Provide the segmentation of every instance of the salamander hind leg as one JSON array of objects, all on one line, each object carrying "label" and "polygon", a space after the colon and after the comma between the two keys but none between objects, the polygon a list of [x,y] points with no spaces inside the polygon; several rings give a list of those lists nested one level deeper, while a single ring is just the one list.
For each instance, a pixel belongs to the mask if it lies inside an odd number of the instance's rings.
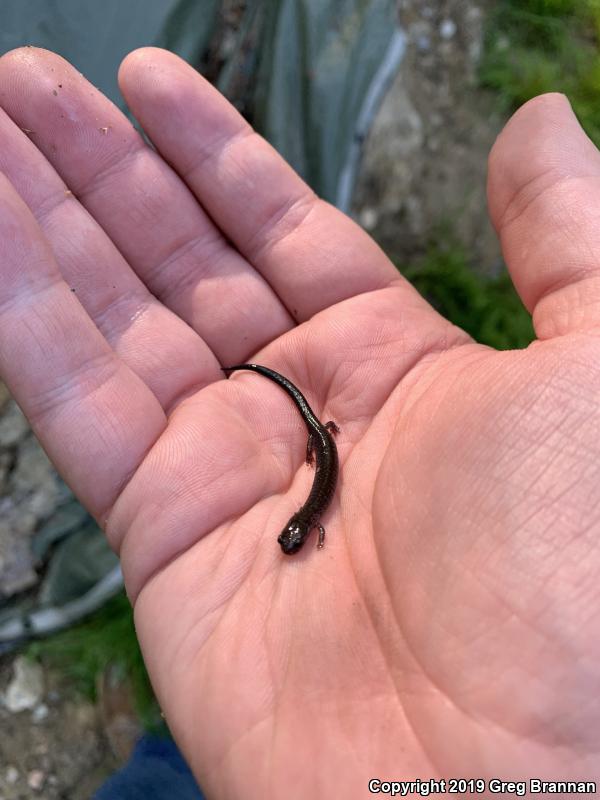
[{"label": "salamander hind leg", "polygon": [[309,466],[313,465],[315,460],[313,451],[314,447],[314,439],[313,434],[309,434],[307,443],[306,458],[306,464]]},{"label": "salamander hind leg", "polygon": [[340,428],[336,425],[336,423],[332,421],[328,421],[324,426],[330,433],[335,434],[336,434],[340,432]]},{"label": "salamander hind leg", "polygon": [[323,526],[320,524],[317,525],[319,531],[317,547],[318,549],[322,549],[324,545],[325,534],[325,530]]}]

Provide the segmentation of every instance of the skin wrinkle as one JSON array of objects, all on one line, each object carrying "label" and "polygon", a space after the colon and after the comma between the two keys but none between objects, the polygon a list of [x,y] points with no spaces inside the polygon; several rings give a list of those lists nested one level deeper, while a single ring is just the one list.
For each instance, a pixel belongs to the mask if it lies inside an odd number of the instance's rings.
[{"label": "skin wrinkle", "polygon": [[[455,341],[451,344],[446,342],[439,344],[433,343],[417,353],[415,361],[407,364],[402,374],[381,401],[380,408],[385,407],[395,391],[402,392],[406,387],[406,383],[412,380],[413,373],[418,372],[418,380],[424,380],[427,372],[434,374],[440,360],[447,354],[452,354],[461,348],[473,343],[469,336],[465,342],[462,330],[449,326],[455,334]],[[409,407],[409,396],[402,407]],[[428,363],[422,365],[426,359]],[[429,361],[433,355],[434,360]]]},{"label": "skin wrinkle", "polygon": [[[548,391],[554,389],[551,375],[540,384],[539,384],[534,392],[528,392],[526,402],[519,407],[519,416],[516,423],[512,414],[505,424],[506,430],[502,428],[502,423],[506,416],[506,412],[502,412],[501,420],[496,422],[493,431],[486,430],[482,433],[490,443],[504,445],[507,435],[511,436],[515,428],[515,423],[525,427],[522,421],[542,403]],[[542,438],[545,442],[547,435],[547,430],[543,426],[537,435],[531,439],[528,432],[521,434],[517,443],[520,444],[522,435],[529,435],[527,450],[531,451],[533,445],[537,444]],[[481,363],[485,366],[490,366],[490,372],[495,372],[495,365],[488,355]],[[490,409],[482,409],[482,415],[496,405],[493,392],[490,392]],[[520,372],[516,372],[514,383],[516,388],[521,382]],[[509,395],[509,385],[504,381],[502,385],[507,395]],[[511,478],[513,472],[502,473],[503,479]],[[463,372],[468,369],[472,369],[472,364],[468,363],[463,366]],[[458,374],[452,385],[459,382],[463,374]],[[481,450],[483,458],[485,456],[483,448]],[[510,456],[512,462],[512,452]]]},{"label": "skin wrinkle", "polygon": [[[59,378],[51,389],[46,389],[38,395],[30,395],[28,399],[27,415],[33,425],[37,426],[42,418],[48,418],[64,407],[67,400],[82,399],[101,389],[113,379],[119,370],[119,366],[112,352],[108,351],[82,361],[76,371],[71,367],[67,373]],[[89,386],[85,385],[91,376],[95,379]]]},{"label": "skin wrinkle", "polygon": [[494,583],[488,580],[479,571],[465,568],[470,578],[477,583],[483,594],[491,597],[493,601],[507,612],[504,622],[505,624],[511,620],[515,619],[532,634],[547,644],[551,650],[557,650],[562,653],[562,645],[557,645],[554,639],[553,634],[534,625],[533,621],[527,618],[516,604],[510,602],[510,598],[505,597],[498,593],[494,587]]},{"label": "skin wrinkle", "polygon": [[188,166],[182,164],[179,169],[179,174],[188,186],[192,186],[204,179],[203,172],[206,164],[211,160],[217,166],[228,153],[231,147],[242,141],[257,137],[261,143],[265,141],[247,124],[243,125],[239,130],[225,134],[207,144],[202,143],[194,153],[194,162]]},{"label": "skin wrinkle", "polygon": [[[205,626],[206,632],[199,645],[196,641],[196,634],[201,627],[192,619],[188,628],[182,631],[178,642],[169,653],[170,671],[176,671],[176,665],[185,661],[181,654],[190,649],[195,653],[195,658],[201,660],[203,650],[210,646],[212,641],[219,632],[220,628],[225,624],[228,605],[239,593],[244,585],[252,568],[251,562],[247,562],[246,569],[236,575],[236,581],[231,581],[230,591],[221,593],[216,603],[212,603],[203,612],[201,619],[204,623],[210,617],[215,617],[215,624]],[[160,570],[155,573],[132,601],[134,612],[139,603],[143,601],[142,597],[145,589],[164,574],[184,554],[178,553]],[[228,542],[226,549],[230,549],[232,545]],[[218,614],[219,610],[225,613]],[[190,642],[195,642],[194,647]]]},{"label": "skin wrinkle", "polygon": [[[190,543],[185,543],[171,555],[165,563],[157,565],[148,575],[135,594],[128,594],[133,606],[149,581],[162,572],[189,549]],[[292,477],[287,485],[283,488],[274,489],[260,499],[265,500],[277,494],[287,494],[291,488],[298,471],[292,471],[289,466],[284,468],[279,458],[275,455],[274,463],[282,479],[291,473]],[[113,503],[109,511],[103,515],[101,519],[106,519],[106,525],[105,530],[110,540],[120,541],[119,552],[123,547],[127,538],[131,536],[131,531],[136,529],[135,518],[130,524],[128,530],[115,540],[114,536],[108,533],[109,519],[119,495]],[[222,474],[213,475],[209,481],[203,484],[203,489],[208,489],[211,485],[220,483],[222,479]],[[237,512],[235,516],[242,517],[250,511],[255,504],[254,501],[250,506]],[[210,527],[200,532],[194,544],[196,544],[210,532]],[[255,434],[255,439],[258,443],[257,447],[252,449],[259,453],[263,443]],[[294,457],[290,449],[286,448],[284,453],[289,460]],[[143,460],[134,471],[130,478],[134,477],[138,469],[143,465]],[[170,502],[174,503],[178,498],[178,494],[173,494]],[[151,449],[145,454],[144,461],[149,454]],[[228,520],[223,520],[219,525],[225,524]],[[127,488],[125,484],[121,493]],[[272,437],[268,437],[270,442]]]},{"label": "skin wrinkle", "polygon": [[[173,244],[168,254],[154,264],[145,265],[145,280],[152,284],[163,284],[158,288],[157,297],[173,298],[195,289],[210,273],[219,274],[216,268],[221,260],[237,252],[228,247],[220,231],[214,227],[204,231],[192,236],[186,235],[183,242]],[[194,264],[194,270],[178,273],[171,268],[188,256],[192,257]]]},{"label": "skin wrinkle", "polygon": [[[562,490],[557,494],[553,494],[550,499],[550,505],[548,510],[552,507],[556,508],[556,513],[560,513],[564,517],[564,509],[560,509],[561,501],[578,489],[581,483],[581,476],[577,474],[571,481],[566,483]],[[543,478],[563,453],[559,451],[555,454],[550,463],[539,473],[539,479]],[[540,513],[543,509],[537,509],[537,513],[533,513],[531,517],[532,519]],[[545,499],[552,487],[541,496],[541,499]],[[568,509],[572,504],[568,503],[563,505],[566,505]],[[594,471],[598,474],[598,468]]]},{"label": "skin wrinkle", "polygon": [[[570,746],[562,742],[544,742],[543,747],[550,747],[554,750],[564,751],[566,749],[571,755],[567,761],[570,764],[574,763],[574,760],[580,761],[580,755],[574,746]],[[507,730],[497,723],[492,720],[487,720],[486,726],[499,730],[504,734],[520,742],[528,742],[532,741],[531,737],[527,734],[522,734],[516,731]],[[533,738],[534,743],[539,743],[536,737]],[[597,751],[589,751],[592,753]]]},{"label": "skin wrinkle", "polygon": [[[441,687],[425,669],[421,661],[417,656],[402,626],[393,607],[391,612],[396,620],[398,630],[412,659],[421,668],[421,677],[427,680],[431,688],[447,702],[461,717],[465,717],[473,723],[479,724],[477,720],[460,707],[452,697],[446,694]],[[419,712],[412,713],[408,704],[402,705],[406,722],[412,732],[414,738],[429,762],[433,767],[436,774],[444,774],[440,764],[436,760],[432,752],[432,747],[428,747],[425,738],[425,732],[421,733],[423,726],[419,724],[422,718]],[[391,671],[391,667],[388,663],[388,670],[395,686]],[[386,658],[382,650],[383,657]]]},{"label": "skin wrinkle", "polygon": [[[439,691],[441,691],[441,688],[434,683],[434,684]],[[523,618],[520,620],[525,623],[528,622]],[[489,591],[489,587],[483,586],[482,584],[483,587]],[[406,641],[406,636],[404,636],[404,637]],[[447,698],[450,700],[451,702],[451,698]],[[430,678],[431,678],[431,676],[427,676]],[[414,653],[413,651],[413,655],[415,655]],[[423,667],[422,663],[421,666],[422,667]]]},{"label": "skin wrinkle", "polygon": [[[208,770],[216,772],[214,773],[219,776],[227,774],[226,761],[230,756],[233,758],[233,751],[237,748],[247,739],[252,737],[256,730],[262,725],[268,722],[270,716],[274,717],[274,714],[269,715],[265,713],[264,717],[255,720],[250,727],[245,730],[236,738],[232,739],[228,747],[224,750],[220,759],[215,765],[214,770]],[[274,710],[277,710],[277,706],[274,704]],[[273,730],[276,726],[270,726]]]},{"label": "skin wrinkle", "polygon": [[[395,692],[398,706],[402,711],[403,716],[422,752],[435,770],[436,774],[441,774],[439,769],[426,746],[424,735],[420,735],[420,727],[417,723],[418,715],[413,719],[412,715],[402,702],[400,690],[396,683],[386,643],[380,636],[379,628],[370,603],[363,601],[363,605],[367,619],[369,619],[372,633],[376,641],[380,642],[380,651],[389,681]],[[392,603],[389,603],[389,609],[396,624],[396,630],[402,642],[414,661],[421,667],[422,674],[429,682],[430,686],[444,697],[454,707],[454,701],[442,691],[425,671],[410,644],[396,613]],[[350,557],[350,562],[353,566],[351,571],[358,596],[362,596],[354,563]],[[374,562],[377,566],[380,585],[386,585],[386,581],[380,569],[380,562],[378,556]],[[375,487],[380,481],[382,475],[378,474],[375,483]],[[392,502],[396,502],[396,496],[394,492],[391,493]],[[383,464],[386,459],[381,459]]]},{"label": "skin wrinkle", "polygon": [[[554,567],[553,559],[559,554],[563,563],[568,556],[569,550],[586,531],[579,531],[567,539],[563,537],[559,539],[546,536],[542,541],[544,547],[543,552],[539,547],[536,553],[536,559],[540,568],[545,563]],[[478,558],[477,564],[485,566],[502,557],[503,552],[510,543],[512,534],[508,534],[502,537],[497,536],[494,547],[488,549],[486,558]],[[563,515],[560,510],[555,508],[555,502],[547,508],[538,508],[524,519],[520,521],[514,535],[526,537],[528,530],[527,525],[541,514],[552,510],[554,514],[554,520],[560,520]],[[549,574],[546,568],[548,580],[553,580],[556,570]],[[537,575],[542,576],[542,570],[538,568]],[[520,501],[516,507],[522,505],[524,501]],[[544,586],[547,579],[543,578]],[[549,530],[550,526],[544,526]]]},{"label": "skin wrinkle", "polygon": [[[524,487],[522,491],[522,499],[513,506],[513,512],[520,506],[529,501],[533,495],[541,500],[546,499],[551,489],[547,489],[540,493],[536,488],[542,477],[563,454],[564,447],[568,447],[570,440],[570,434],[566,433],[563,437],[563,448],[552,448],[553,455],[550,462],[545,458],[540,467],[541,471],[531,478],[528,474],[529,485]],[[528,517],[520,521],[517,530],[525,530],[528,523],[545,511],[543,507],[534,508]],[[505,484],[515,472],[523,468],[523,464],[517,462],[516,469],[508,473],[503,473],[499,479]],[[561,495],[571,491],[573,487],[577,485],[578,479],[574,479],[573,483],[567,487]],[[549,507],[556,506],[560,497],[553,496]],[[505,546],[506,541],[498,541],[494,552]],[[489,519],[491,510],[487,503],[484,516]],[[512,447],[507,453],[507,458],[512,456]],[[516,481],[519,485],[522,481]],[[510,532],[509,536],[514,535]]]},{"label": "skin wrinkle", "polygon": [[155,298],[144,289],[133,285],[130,289],[121,291],[107,302],[95,309],[94,322],[101,332],[110,330],[115,347],[120,339],[138,323],[159,306]]},{"label": "skin wrinkle", "polygon": [[14,311],[23,313],[27,308],[32,308],[43,302],[43,296],[49,292],[53,292],[65,283],[60,275],[44,273],[36,269],[33,273],[38,277],[35,282],[28,281],[27,289],[27,293],[17,292],[8,293],[4,301],[0,299],[0,317],[10,314]]},{"label": "skin wrinkle", "polygon": [[[593,264],[595,260],[595,252],[591,242],[582,239],[577,226],[586,210],[578,201],[577,206],[574,210],[571,187],[574,182],[576,186],[582,185],[582,178],[575,178],[563,178],[559,184],[549,188],[549,192],[556,188],[560,203],[545,203],[545,207],[555,209],[560,207],[560,216],[561,224],[559,229],[560,237],[570,245],[569,251],[577,254],[577,262],[588,261]],[[573,278],[575,282],[592,272],[587,267],[572,265]],[[591,221],[593,228],[597,223],[597,217]],[[538,297],[538,303],[544,296],[543,290]]]},{"label": "skin wrinkle", "polygon": [[[556,276],[549,278],[547,274],[536,291],[535,302],[526,298],[526,306],[532,310],[534,323],[536,322],[535,310],[538,304],[547,297],[565,287],[587,278],[592,274],[595,263],[595,254],[590,242],[580,235],[578,228],[580,213],[574,213],[570,211],[571,204],[564,203],[573,194],[567,190],[574,181],[577,186],[583,180],[578,176],[563,176],[547,186],[526,204],[524,208],[509,221],[501,223],[499,230],[503,242],[508,238],[514,225],[522,226],[532,207],[541,205],[542,213],[532,214],[534,218],[543,217],[543,211],[556,208],[557,204],[552,199],[555,193],[561,201],[562,212],[562,223],[559,230],[561,243],[565,240],[571,252],[578,254],[577,265],[573,264],[566,274],[562,269]],[[564,224],[564,216],[568,212],[571,218],[571,226]],[[519,226],[516,235],[517,240],[522,238]],[[587,248],[587,256],[581,253],[582,248]],[[551,192],[550,199],[546,199]]]},{"label": "skin wrinkle", "polygon": [[193,398],[205,388],[213,383],[217,380],[217,376],[220,378],[222,374],[215,358],[211,357],[212,364],[205,370],[202,368],[201,373],[207,376],[199,379],[194,378],[188,386],[183,386],[179,394],[172,399],[166,409],[166,415],[169,418],[187,401]]},{"label": "skin wrinkle", "polygon": [[[574,289],[577,284],[581,285],[590,281],[598,284],[598,275],[590,268],[581,267],[574,270],[574,282],[567,283],[560,275],[542,292],[541,296],[532,313],[532,319],[537,336],[541,339],[552,340],[555,336],[544,332],[543,328],[547,324],[544,301],[561,295],[565,289]],[[574,309],[572,303],[568,303],[562,310],[566,314],[572,315],[577,312],[581,313],[582,308],[589,304],[584,296],[582,303],[579,297]],[[594,323],[592,319],[591,324],[587,324],[583,330],[586,334],[593,332]],[[597,306],[597,300],[591,300],[589,305]],[[556,312],[551,316],[556,319]],[[572,331],[571,325],[568,330]]]},{"label": "skin wrinkle", "polygon": [[[423,752],[431,762],[423,742],[419,736],[417,728],[411,720],[409,714],[402,703],[400,691],[394,679],[394,674],[385,641],[381,638],[377,621],[373,613],[371,604],[363,596],[355,565],[349,553],[349,561],[357,595],[361,598],[365,617],[369,621],[371,632],[375,641],[379,642],[380,646],[379,650],[390,686],[395,694],[398,709],[402,710],[402,715],[413,734],[414,739],[419,743]],[[410,652],[410,647],[399,624],[391,603],[387,603],[391,616],[396,622],[396,629],[406,648]],[[385,585],[385,580],[379,568],[377,576],[379,585]],[[374,564],[379,567],[379,562],[376,557]]]},{"label": "skin wrinkle", "polygon": [[309,190],[294,198],[291,198],[273,211],[264,222],[244,244],[244,248],[251,263],[258,264],[276,247],[282,244],[288,237],[296,234],[320,202],[313,192]]},{"label": "skin wrinkle", "polygon": [[[519,611],[516,606],[512,606],[493,590],[492,584],[483,583],[483,579],[480,573],[476,570],[469,570],[470,577],[474,579],[486,593],[490,594],[494,599],[500,602],[507,610],[511,612],[511,616],[516,618],[522,624],[535,633],[542,637],[556,650],[556,646],[551,633],[545,631],[535,627],[533,621],[530,620]],[[549,584],[554,582],[554,577],[550,575],[543,579],[540,589]],[[533,737],[536,741],[540,737]],[[544,743],[540,738],[540,743]]]},{"label": "skin wrinkle", "polygon": [[[535,204],[544,197],[545,193],[561,184],[565,176],[553,166],[539,173],[535,174],[528,180],[520,185],[518,191],[512,195],[510,200],[505,209],[500,215],[495,226],[499,236],[507,228],[517,221]],[[526,197],[532,186],[539,183],[543,184],[539,190],[534,191],[531,197]]]},{"label": "skin wrinkle", "polygon": [[[581,276],[576,283],[551,288],[539,301],[533,315],[533,322],[539,340],[551,339],[571,333],[584,333],[591,336],[600,325],[600,321],[596,322],[595,315],[590,319],[586,312],[590,309],[594,312],[600,299],[600,281],[596,273]],[[584,322],[586,327],[579,328],[574,325],[577,320],[581,326]],[[574,295],[574,301],[569,300]],[[557,293],[556,288],[562,290]]]},{"label": "skin wrinkle", "polygon": [[[275,458],[274,462],[282,479],[291,474],[296,476],[304,462],[304,451],[300,445],[300,440],[305,440],[305,428],[285,397],[277,387],[273,387],[272,395],[274,402],[289,411],[287,417],[289,421],[293,420],[292,437],[299,440],[297,449],[290,440],[290,435],[284,436],[278,433],[276,428],[264,426],[265,436],[260,438],[259,433],[260,428],[252,427],[249,431],[249,435],[256,444],[256,451],[259,453],[265,443],[269,443],[269,450]],[[248,386],[243,388],[240,384],[240,391],[244,392],[246,397],[253,398],[258,389],[254,389],[248,380]],[[234,413],[242,430],[246,427],[247,420],[240,413],[230,412],[230,420]],[[240,381],[232,377],[226,379],[235,383]],[[271,386],[265,386],[265,391],[271,391]],[[291,482],[286,490],[291,487]],[[283,414],[277,418],[281,419]]]},{"label": "skin wrinkle", "polygon": [[[548,633],[533,626],[516,606],[510,604],[507,599],[495,592],[491,584],[483,582],[482,577],[475,571],[468,570],[469,577],[476,582],[483,593],[491,597],[500,607],[505,609],[508,613],[506,620],[515,619],[534,635],[549,644],[552,650],[556,650],[557,646]],[[445,691],[440,680],[434,677],[430,670],[426,668],[425,659],[419,658],[404,630],[402,623],[398,622],[399,628],[403,633],[403,637],[412,656],[419,665],[423,674],[439,694],[463,716],[475,724],[481,724],[481,720],[474,716],[462,703],[465,699],[466,695],[453,691],[452,695]],[[488,711],[485,715],[486,724],[489,722],[499,727],[505,732],[532,741],[531,736],[506,723],[501,724]],[[443,626],[453,638],[452,631]],[[523,663],[519,663],[519,669],[523,669]],[[479,714],[484,711],[480,707]],[[539,744],[547,744],[544,740]],[[534,737],[533,741],[538,741]]]},{"label": "skin wrinkle", "polygon": [[85,208],[89,197],[98,192],[102,193],[108,184],[128,170],[130,165],[136,162],[138,158],[157,158],[156,154],[146,146],[140,135],[136,132],[131,138],[127,137],[127,148],[123,151],[122,146],[114,150],[111,158],[99,164],[95,171],[87,173],[78,186],[75,182],[75,175],[70,176],[70,188]]},{"label": "skin wrinkle", "polygon": [[[529,491],[539,495],[535,487],[550,471],[553,466],[563,455],[563,451],[559,444],[555,446],[550,446],[550,453],[543,463],[539,464],[537,473],[528,473],[528,463],[537,461],[537,452],[531,453],[527,461],[516,462],[514,468],[507,473],[502,473],[499,477],[503,482],[508,483],[518,473],[527,472],[526,484],[524,490],[525,492]],[[546,432],[542,443],[547,450],[549,446],[548,436]],[[505,455],[515,464],[515,459],[509,457],[513,454],[509,450]],[[522,481],[522,478],[516,478],[519,485]],[[562,418],[561,425],[568,416],[568,415]]]},{"label": "skin wrinkle", "polygon": [[[167,421],[165,416],[165,427],[158,434],[153,442],[150,442],[146,449],[142,452],[141,456],[137,464],[132,464],[131,468],[123,473],[115,491],[112,496],[108,498],[109,502],[96,517],[109,542],[115,551],[119,555],[125,538],[125,534],[121,537],[114,537],[110,532],[110,520],[116,504],[120,499],[132,480],[167,428]],[[118,547],[113,547],[113,542],[118,542]]]},{"label": "skin wrinkle", "polygon": [[[44,198],[35,203],[34,207],[31,209],[38,224],[45,231],[48,223],[55,213],[68,204],[72,205],[74,199],[74,195],[66,193],[69,188],[65,185],[61,187],[54,188],[47,193]],[[56,179],[61,180],[57,174]]]},{"label": "skin wrinkle", "polygon": [[[556,571],[550,571],[546,570],[546,574],[540,569],[538,575],[540,581],[538,594],[541,595],[546,590],[546,595],[550,597],[556,597],[558,593],[557,590],[557,584],[564,584],[565,582],[561,580],[563,570],[557,575]],[[531,621],[532,625],[536,624],[541,627],[548,626],[549,622],[555,623],[555,615],[552,608],[538,606],[534,611],[532,608]],[[572,544],[574,540],[569,540],[561,552],[557,547],[552,553],[540,557],[548,561],[559,552],[561,553],[563,565],[567,560],[568,556],[568,546]],[[578,590],[582,590],[581,583],[576,588],[569,584],[570,593],[575,588]],[[577,613],[579,623],[582,622],[580,615],[580,606],[578,606]],[[579,653],[570,653],[571,657],[579,658]],[[575,592],[573,599],[577,596]],[[550,616],[550,620],[546,619]],[[552,635],[556,636],[555,632]]]},{"label": "skin wrinkle", "polygon": [[[477,564],[484,566],[503,556],[507,546],[511,543],[513,536],[519,533],[526,534],[528,530],[526,525],[550,509],[538,508],[533,511],[524,519],[519,520],[518,525],[514,532],[510,531],[500,535],[500,532],[496,533],[493,546],[488,547],[486,553],[485,558],[477,557]],[[523,490],[522,498],[512,506],[513,515],[517,516],[516,512],[520,507],[525,505],[527,498],[527,492]],[[492,517],[488,510],[488,516],[496,525],[502,521],[502,516],[498,514]],[[552,546],[551,540],[544,540],[547,551],[548,545]],[[549,560],[552,557],[553,553],[550,552],[544,557]],[[479,545],[481,537],[474,540],[474,545]],[[553,551],[555,553],[560,552],[557,546]],[[543,495],[535,493],[539,497],[543,500]],[[486,510],[490,508],[486,505]],[[538,553],[538,558],[542,557]]]},{"label": "skin wrinkle", "polygon": [[[254,304],[255,297],[262,305],[261,296],[263,292],[273,290],[259,273],[242,275],[241,268],[238,274],[229,276],[236,280],[243,278],[246,282],[246,292],[243,300],[236,296],[231,298],[227,296],[226,283],[222,284],[223,305],[213,311],[213,322],[216,327],[227,322],[232,314],[236,314],[240,326],[246,326],[245,330],[252,330],[252,341],[243,356],[237,356],[232,360],[239,360],[259,351],[263,347],[268,345],[271,334],[282,335],[292,328],[292,320],[281,306],[280,320],[275,329],[276,319],[271,320],[271,330],[260,339],[252,328],[257,310]],[[175,290],[162,298],[170,304],[181,302],[182,306],[188,303],[193,306],[194,294],[200,292],[205,293],[207,289],[206,283],[210,281],[215,284],[226,279],[223,273],[219,277],[219,269],[221,262],[230,260],[233,254],[232,250],[222,249],[219,253],[212,257],[209,267],[210,271],[207,275],[198,275],[194,263],[194,270],[180,276],[180,280],[172,280]],[[194,326],[194,311],[192,307],[190,325]]]}]

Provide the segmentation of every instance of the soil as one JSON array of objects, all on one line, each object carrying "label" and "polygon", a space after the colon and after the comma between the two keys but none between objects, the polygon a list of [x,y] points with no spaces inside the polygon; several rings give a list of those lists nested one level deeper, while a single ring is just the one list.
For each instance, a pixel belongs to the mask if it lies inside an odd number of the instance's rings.
[{"label": "soil", "polygon": [[[63,676],[43,671],[43,692],[39,702],[32,708],[13,713],[0,705],[0,799],[5,800],[29,800],[35,798],[74,800],[89,800],[93,793],[119,765],[117,759],[112,755],[100,721],[99,711],[95,704],[75,693]],[[14,657],[5,656],[0,663],[0,689],[4,690],[12,677]]]},{"label": "soil", "polygon": [[429,0],[399,0],[401,24],[407,36],[407,49],[397,77],[384,101],[368,139],[355,195],[354,214],[399,266],[413,262],[448,230],[464,250],[475,269],[486,274],[496,274],[502,265],[499,244],[487,214],[486,189],[487,160],[490,149],[505,120],[497,109],[497,96],[478,87],[477,74],[483,43],[485,17],[495,4],[492,0]]},{"label": "soil", "polygon": [[[446,222],[482,271],[495,272],[501,262],[498,244],[487,218],[485,192],[487,154],[503,122],[495,110],[495,98],[477,87],[477,65],[482,46],[484,14],[493,6],[492,0],[399,0],[399,15],[407,35],[407,50],[397,78],[383,103],[365,147],[364,159],[355,197],[354,215],[400,265],[425,251],[433,236]],[[86,799],[119,764],[110,750],[96,704],[77,695],[62,677],[44,671],[40,695],[31,709],[10,711],[0,703],[0,800],[43,798]],[[29,537],[40,521],[51,518],[63,490],[4,388],[0,383],[0,505],[0,565],[0,584],[24,589],[36,582],[35,564],[23,554],[29,553]],[[15,654],[0,657],[0,693],[12,680]],[[19,522],[1,525],[9,519]]]}]

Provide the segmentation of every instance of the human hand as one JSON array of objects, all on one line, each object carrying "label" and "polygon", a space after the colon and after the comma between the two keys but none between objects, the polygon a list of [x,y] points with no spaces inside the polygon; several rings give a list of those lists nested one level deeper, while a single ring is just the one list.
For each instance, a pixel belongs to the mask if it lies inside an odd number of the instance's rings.
[{"label": "human hand", "polygon": [[[315,196],[215,90],[174,55],[148,47],[127,56],[119,76],[125,98],[157,150],[147,147],[119,111],[57,55],[27,47],[0,59],[0,146],[0,211],[0,370],[55,464],[119,551],[146,664],[169,725],[209,797],[367,797],[369,778],[489,777],[596,778],[599,676],[598,429],[599,350],[595,324],[598,155],[561,96],[538,97],[515,115],[494,148],[490,164],[490,207],[516,287],[533,315],[539,341],[524,351],[498,353],[474,342],[431,310],[363,231]],[[253,360],[281,371],[301,388],[321,418],[338,422],[341,475],[335,500],[323,519],[328,534],[324,551],[316,551],[314,533],[298,556],[283,556],[275,538],[305,496],[313,476],[304,464],[306,432],[288,397],[271,383],[250,373],[221,381],[220,365]]]}]

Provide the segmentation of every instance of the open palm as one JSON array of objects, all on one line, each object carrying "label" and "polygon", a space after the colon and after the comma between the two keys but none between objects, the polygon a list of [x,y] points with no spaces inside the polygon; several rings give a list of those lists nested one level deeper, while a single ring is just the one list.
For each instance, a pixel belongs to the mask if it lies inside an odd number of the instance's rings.
[{"label": "open palm", "polygon": [[[474,342],[438,315],[399,275],[377,246],[347,218],[319,200],[217,92],[176,56],[152,48],[134,52],[119,73],[123,93],[156,149],[146,146],[127,120],[75,70],[54,54],[26,47],[0,59],[0,195],[0,370],[53,460],[119,551],[146,663],[172,731],[210,797],[366,798],[370,778],[490,777],[597,778],[600,673],[599,616],[600,341],[597,336],[600,158],[560,96],[539,97],[515,115],[492,152],[489,204],[517,289],[532,312],[539,340],[526,351],[499,353]],[[264,378],[247,372],[223,381],[219,365],[254,360],[282,372],[301,388],[322,420],[336,420],[341,471],[336,498],[324,517],[326,547],[318,551],[314,534],[299,555],[284,557],[275,541],[285,522],[304,500],[313,475],[304,462],[306,431],[288,396]]]}]

